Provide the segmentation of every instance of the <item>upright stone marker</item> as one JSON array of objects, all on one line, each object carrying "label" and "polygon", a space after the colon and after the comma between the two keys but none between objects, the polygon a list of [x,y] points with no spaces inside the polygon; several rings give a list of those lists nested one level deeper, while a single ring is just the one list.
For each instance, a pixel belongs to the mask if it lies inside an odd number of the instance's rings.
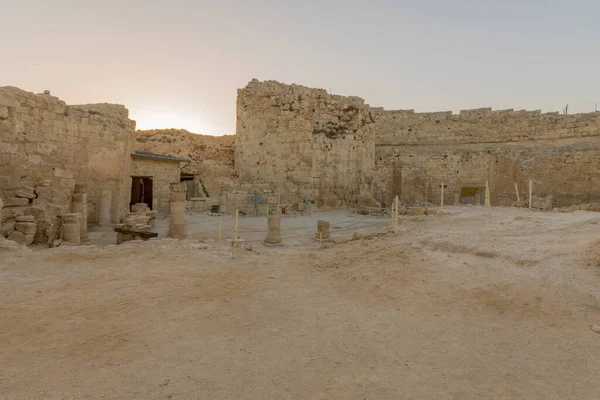
[{"label": "upright stone marker", "polygon": [[329,239],[330,235],[330,223],[326,221],[322,220],[318,220],[317,223],[317,231],[315,235],[315,239],[320,240],[325,240]]},{"label": "upright stone marker", "polygon": [[74,190],[72,200],[72,213],[81,213],[81,234],[80,236],[82,240],[87,239],[87,185],[83,184],[76,184]]},{"label": "upright stone marker", "polygon": [[185,203],[187,190],[187,186],[186,182],[176,182],[174,183],[170,183],[170,221],[168,237],[182,239],[186,237],[185,212]]},{"label": "upright stone marker", "polygon": [[70,213],[68,214],[63,214],[62,218],[63,240],[72,244],[81,244],[81,213]]},{"label": "upright stone marker", "polygon": [[269,244],[281,244],[280,225],[280,217],[268,217],[268,231],[267,236],[264,241],[264,243]]}]

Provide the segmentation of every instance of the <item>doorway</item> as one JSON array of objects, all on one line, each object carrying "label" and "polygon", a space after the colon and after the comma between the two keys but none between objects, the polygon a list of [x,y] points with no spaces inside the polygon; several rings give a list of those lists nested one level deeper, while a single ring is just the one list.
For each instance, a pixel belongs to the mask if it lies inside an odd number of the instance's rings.
[{"label": "doorway", "polygon": [[139,203],[146,203],[152,211],[153,195],[153,181],[152,177],[132,177],[131,197],[130,206],[130,211],[132,205]]}]

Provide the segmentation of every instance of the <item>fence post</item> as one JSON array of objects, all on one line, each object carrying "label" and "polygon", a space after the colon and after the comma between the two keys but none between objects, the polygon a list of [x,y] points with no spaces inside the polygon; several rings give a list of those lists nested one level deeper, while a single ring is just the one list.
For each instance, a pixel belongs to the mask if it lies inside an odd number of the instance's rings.
[{"label": "fence post", "polygon": [[517,199],[517,204],[520,204],[520,199],[518,187],[517,183],[515,181],[515,187]]},{"label": "fence post", "polygon": [[532,206],[532,180],[529,180],[529,207],[531,210]]},{"label": "fence post", "polygon": [[444,182],[442,182],[441,185],[441,196],[440,207],[443,208],[444,206]]},{"label": "fence post", "polygon": [[394,203],[394,232],[397,236],[398,224],[398,215],[399,201],[398,196],[395,196]]},{"label": "fence post", "polygon": [[323,234],[324,233],[320,232],[320,246],[322,249],[323,245]]},{"label": "fence post", "polygon": [[489,185],[488,181],[486,181],[485,198],[485,203],[487,208],[488,214],[488,216],[491,215],[490,193],[489,189]]},{"label": "fence post", "polygon": [[239,210],[236,209],[235,219],[234,230],[234,236],[232,246],[232,258],[236,257],[235,256],[235,252],[237,244],[238,230],[238,222]]}]

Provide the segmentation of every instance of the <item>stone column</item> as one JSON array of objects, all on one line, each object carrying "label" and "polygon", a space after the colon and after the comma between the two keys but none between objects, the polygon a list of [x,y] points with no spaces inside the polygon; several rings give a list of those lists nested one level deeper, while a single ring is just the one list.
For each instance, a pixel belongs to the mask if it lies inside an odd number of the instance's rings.
[{"label": "stone column", "polygon": [[82,241],[87,238],[87,185],[83,184],[76,184],[74,190],[72,198],[72,213],[81,213],[81,235],[80,237]]},{"label": "stone column", "polygon": [[326,221],[322,220],[318,220],[317,225],[317,231],[315,235],[315,239],[320,240],[321,238],[324,240],[329,239],[330,235],[330,223]]},{"label": "stone column", "polygon": [[112,221],[111,216],[112,196],[112,192],[110,188],[105,188],[101,190],[99,213],[99,226],[105,227],[111,225]]},{"label": "stone column", "polygon": [[71,213],[69,214],[63,214],[62,217],[63,241],[75,244],[81,244],[81,213]]},{"label": "stone column", "polygon": [[187,188],[186,182],[177,182],[175,183],[170,183],[170,220],[168,237],[173,238],[178,238],[180,239],[185,238],[186,234],[185,215],[185,204]]},{"label": "stone column", "polygon": [[268,217],[268,231],[267,236],[264,241],[264,243],[269,244],[281,244],[280,225],[280,217]]}]

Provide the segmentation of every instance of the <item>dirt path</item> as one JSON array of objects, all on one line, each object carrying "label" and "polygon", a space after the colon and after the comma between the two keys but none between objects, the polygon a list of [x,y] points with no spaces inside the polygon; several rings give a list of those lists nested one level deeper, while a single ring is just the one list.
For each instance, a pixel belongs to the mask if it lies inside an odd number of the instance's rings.
[{"label": "dirt path", "polygon": [[355,241],[328,249],[287,254],[243,252],[233,261],[226,246],[164,240],[107,247],[51,249],[2,260],[0,272],[0,398],[5,399],[554,399],[596,399],[600,390],[600,336],[588,327],[600,323],[600,270],[594,244],[600,239],[599,215],[591,213],[558,214],[496,208],[491,220],[479,209],[460,208],[445,216],[403,218],[400,235]]}]

